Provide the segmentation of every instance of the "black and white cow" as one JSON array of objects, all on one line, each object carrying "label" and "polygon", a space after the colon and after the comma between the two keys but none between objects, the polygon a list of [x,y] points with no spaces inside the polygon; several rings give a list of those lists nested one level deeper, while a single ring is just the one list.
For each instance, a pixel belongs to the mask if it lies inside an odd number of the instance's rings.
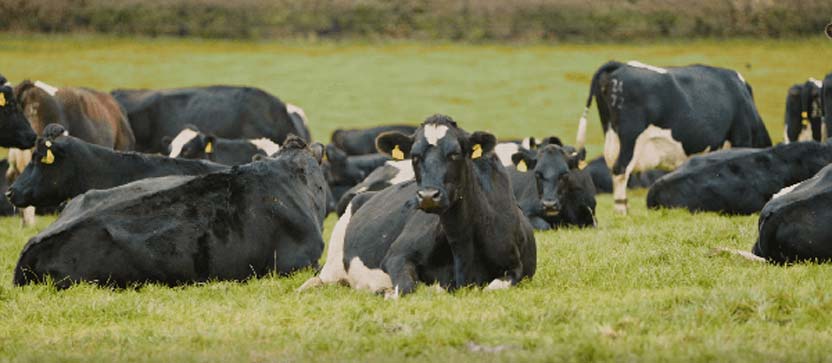
[{"label": "black and white cow", "polygon": [[[589,174],[595,187],[596,193],[612,193],[613,189],[613,185],[610,171],[603,156],[601,156],[589,162],[583,170]],[[667,171],[655,169],[639,172],[633,172],[627,182],[627,189],[649,188],[656,180],[668,173]]]},{"label": "black and white cow", "polygon": [[580,149],[584,145],[586,129],[586,117],[593,98],[597,98],[597,106],[605,136],[604,157],[612,173],[615,211],[627,213],[626,184],[632,172],[653,169],[674,169],[683,163],[690,155],[708,152],[728,146],[739,147],[769,147],[771,140],[754,104],[751,89],[739,73],[731,70],[701,65],[667,68],[660,68],[636,62],[623,63],[612,61],[601,66],[593,76],[584,113],[580,120],[576,147]]},{"label": "black and white cow", "polygon": [[[452,289],[470,285],[488,285],[489,289],[506,288],[534,275],[536,267],[536,245],[532,228],[517,206],[512,194],[509,176],[493,151],[496,141],[493,135],[484,132],[466,133],[449,116],[435,115],[428,118],[413,135],[387,133],[379,136],[377,143],[380,149],[398,159],[411,158],[416,180],[397,184],[380,191],[359,195],[336,224],[329,245],[327,262],[320,275],[307,281],[301,289],[325,283],[347,281],[355,288],[387,293],[393,297],[412,292],[418,282],[433,283]],[[360,201],[364,204],[357,209],[355,201]],[[361,199],[369,194],[367,201]]]},{"label": "black and white cow", "polygon": [[[266,137],[279,144],[290,134],[299,135],[307,141],[311,140],[305,113],[299,108],[290,104],[286,104],[274,96],[260,89],[249,87],[223,86],[200,87],[158,90],[115,90],[111,93],[122,106],[126,112],[136,140],[136,150],[149,153],[165,152],[162,140],[172,139],[187,125],[195,125],[201,131],[220,137],[235,139],[252,139]],[[174,152],[178,145],[172,144]]]},{"label": "black and white cow", "polygon": [[796,84],[789,89],[786,100],[784,140],[785,143],[810,140],[819,141],[825,140],[827,132],[822,120],[823,114],[823,110],[821,106],[821,94],[822,82],[811,78],[803,84]]},{"label": "black and white cow", "polygon": [[200,176],[172,176],[142,180],[111,189],[90,191],[70,201],[59,219],[29,241],[23,249],[14,272],[14,283],[19,286],[51,279],[62,288],[80,280],[122,287],[148,282],[173,285],[214,280],[242,280],[275,272],[284,275],[303,268],[316,267],[324,246],[321,234],[324,217],[324,180],[318,164],[322,147],[314,154],[301,139],[291,136],[276,157]]},{"label": "black and white cow", "polygon": [[656,181],[649,191],[647,197],[647,207],[686,208],[691,211],[713,211],[734,214],[750,214],[760,211],[773,195],[783,188],[811,177],[821,169],[832,162],[832,145],[812,141],[798,143],[782,144],[766,149],[738,149],[726,150],[692,158],[686,164]]},{"label": "black and white cow", "polygon": [[363,129],[350,129],[346,130],[338,129],[333,132],[331,136],[331,143],[348,155],[360,155],[373,154],[377,153],[375,142],[377,136],[385,132],[396,131],[405,134],[411,134],[416,130],[416,126],[402,125],[386,125]]},{"label": "black and white cow", "polygon": [[49,124],[44,131],[44,136],[37,141],[32,160],[8,190],[6,195],[13,204],[19,207],[34,206],[39,208],[55,206],[90,189],[105,189],[128,183],[139,179],[172,175],[193,175],[202,174],[227,168],[227,166],[201,160],[174,159],[163,156],[129,152],[121,152],[86,142],[66,134],[62,126],[55,124]]},{"label": "black and white cow", "polygon": [[384,165],[391,157],[379,153],[371,154],[350,156],[336,146],[330,144],[326,146],[326,158],[323,164],[324,174],[331,190],[335,201],[339,201],[346,191],[352,188],[363,180],[376,169]]},{"label": "black and white cow", "polygon": [[4,76],[0,75],[0,147],[27,149],[33,147],[37,138],[37,135],[24,115],[20,105],[15,96],[13,87]]},{"label": "black and white cow", "polygon": [[832,217],[832,183],[832,166],[826,166],[813,177],[802,182],[784,189],[768,202],[761,211],[758,225],[759,237],[752,249],[753,254],[774,263],[791,263],[805,261],[827,262],[832,261],[832,225],[828,224]]},{"label": "black and white cow", "polygon": [[187,125],[174,139],[172,143],[183,145],[174,149],[169,154],[169,158],[204,159],[226,165],[237,165],[249,163],[255,155],[268,156],[273,155],[279,150],[280,146],[268,138],[250,139],[226,139],[199,132],[195,126]]},{"label": "black and white cow", "polygon": [[570,148],[565,148],[551,143],[534,151],[522,150],[512,156],[515,167],[509,168],[514,196],[517,200],[520,208],[535,229],[544,230],[571,225],[582,227],[596,226],[595,211],[596,204],[594,186],[590,175],[577,167],[583,155]]}]

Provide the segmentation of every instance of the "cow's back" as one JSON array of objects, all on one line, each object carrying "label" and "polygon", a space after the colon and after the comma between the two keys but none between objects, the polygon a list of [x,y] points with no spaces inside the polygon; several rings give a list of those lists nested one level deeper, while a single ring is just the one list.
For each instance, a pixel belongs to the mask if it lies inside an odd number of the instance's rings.
[{"label": "cow's back", "polygon": [[55,96],[62,105],[65,118],[66,128],[71,135],[88,142],[118,150],[132,150],[135,142],[132,130],[120,106],[113,97],[108,94],[85,88],[62,88]]}]

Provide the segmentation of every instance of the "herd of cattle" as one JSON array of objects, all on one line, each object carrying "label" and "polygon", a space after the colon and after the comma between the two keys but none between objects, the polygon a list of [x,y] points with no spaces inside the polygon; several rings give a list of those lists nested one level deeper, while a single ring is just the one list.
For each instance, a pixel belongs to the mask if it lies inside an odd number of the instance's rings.
[{"label": "herd of cattle", "polygon": [[[394,297],[412,292],[419,282],[452,289],[473,284],[491,289],[507,288],[535,274],[537,257],[534,230],[597,226],[595,193],[613,193],[615,211],[627,213],[627,188],[648,188],[647,207],[743,214],[760,212],[759,237],[751,253],[774,263],[832,260],[832,230],[823,222],[832,190],[832,144],[825,142],[832,129],[832,75],[793,86],[787,92],[784,143],[774,146],[755,106],[752,89],[739,72],[702,65],[662,68],[636,62],[609,62],[601,66],[593,76],[575,145],[567,145],[555,136],[498,141],[490,132],[466,132],[449,115],[431,115],[420,126],[390,125],[360,130],[336,130],[327,145],[312,142],[305,111],[256,88],[223,86],[159,90],[115,90],[108,94],[85,88],[60,88],[29,80],[13,85],[0,75],[0,146],[11,148],[0,187],[7,190],[0,211],[5,215],[21,212],[24,224],[32,224],[35,211],[60,214],[59,218],[25,245],[14,272],[15,285],[51,280],[63,288],[81,280],[120,287],[151,281],[171,285],[211,280],[241,280],[270,273],[286,274],[305,268],[316,268],[324,248],[323,221],[331,211],[340,215],[329,239],[326,263],[301,289],[336,282]],[[605,136],[603,156],[586,163],[587,116],[594,98]]]}]

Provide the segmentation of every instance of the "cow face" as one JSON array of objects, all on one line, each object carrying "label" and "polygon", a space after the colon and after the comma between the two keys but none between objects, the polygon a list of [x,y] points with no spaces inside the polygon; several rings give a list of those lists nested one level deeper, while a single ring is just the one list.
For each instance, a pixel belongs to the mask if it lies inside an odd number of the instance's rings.
[{"label": "cow face", "polygon": [[441,115],[431,116],[411,137],[397,132],[380,134],[376,141],[378,150],[391,156],[395,159],[400,160],[410,157],[418,186],[416,198],[420,209],[429,213],[442,213],[463,197],[465,186],[473,182],[473,160],[491,152],[496,144],[496,139],[493,135],[483,132],[476,132],[470,135],[458,128],[452,118]]},{"label": "cow face", "polygon": [[61,136],[56,138],[41,138],[37,140],[31,161],[9,189],[6,195],[14,206],[22,207],[31,206],[39,207],[56,206],[70,198],[73,187],[70,183],[80,177],[69,155],[69,150],[72,146],[70,137]]},{"label": "cow face", "polygon": [[0,82],[0,146],[7,147],[14,147],[24,149],[31,148],[35,143],[37,136],[24,114],[21,106],[15,97],[13,89],[3,78]]},{"label": "cow face", "polygon": [[213,154],[216,146],[216,140],[214,136],[198,133],[197,135],[185,143],[182,147],[178,157],[189,159],[210,159],[211,154]]},{"label": "cow face", "polygon": [[544,216],[555,217],[559,215],[562,207],[559,196],[560,190],[565,190],[563,184],[569,171],[576,168],[583,154],[575,151],[569,147],[563,147],[553,144],[539,148],[536,154],[527,150],[523,150],[513,155],[512,160],[519,172],[534,172],[540,204],[539,206]]},{"label": "cow face", "polygon": [[360,168],[353,164],[349,163],[348,156],[345,152],[334,145],[330,144],[326,146],[325,153],[327,162],[325,174],[329,185],[352,186],[361,182],[366,175]]}]

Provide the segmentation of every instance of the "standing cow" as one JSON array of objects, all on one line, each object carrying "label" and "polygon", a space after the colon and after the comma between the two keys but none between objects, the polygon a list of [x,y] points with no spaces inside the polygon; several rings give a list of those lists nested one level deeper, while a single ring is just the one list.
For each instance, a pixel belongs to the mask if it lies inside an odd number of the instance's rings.
[{"label": "standing cow", "polygon": [[785,119],[784,142],[807,141],[811,140],[818,141],[822,141],[826,138],[827,134],[826,128],[822,121],[823,111],[821,107],[821,96],[822,82],[811,78],[803,84],[796,84],[789,89],[786,100]]},{"label": "standing cow", "polygon": [[235,139],[247,139],[265,137],[279,144],[290,134],[298,135],[307,141],[311,140],[305,113],[299,108],[290,104],[285,104],[274,96],[262,90],[251,87],[218,86],[158,90],[115,90],[110,92],[126,111],[130,123],[136,136],[136,151],[151,153],[174,151],[189,140],[184,140],[182,144],[172,142],[170,150],[165,150],[167,146],[162,140],[170,141],[188,124],[196,126],[200,131],[220,137]]},{"label": "standing cow", "polygon": [[623,63],[610,61],[599,68],[593,76],[585,110],[580,120],[576,147],[584,147],[588,111],[594,96],[597,100],[597,106],[605,136],[604,156],[613,176],[613,193],[616,211],[627,214],[626,184],[631,172],[656,168],[673,169],[679,166],[692,154],[704,153],[725,147],[769,147],[771,140],[754,104],[751,88],[739,73],[731,70],[701,65],[669,68],[661,68],[636,62]]}]

